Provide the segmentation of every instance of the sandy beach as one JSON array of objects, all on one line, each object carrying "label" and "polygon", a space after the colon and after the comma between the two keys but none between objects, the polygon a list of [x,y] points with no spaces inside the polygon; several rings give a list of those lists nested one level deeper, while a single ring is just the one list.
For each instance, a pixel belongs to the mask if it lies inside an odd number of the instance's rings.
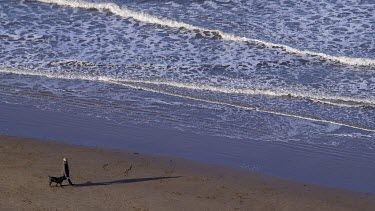
[{"label": "sandy beach", "polygon": [[[110,151],[25,138],[4,137],[0,137],[0,209],[63,210],[199,210],[373,210],[375,206],[375,198],[373,194],[358,193],[292,182],[227,168],[204,165],[180,159],[147,155],[136,152]],[[72,188],[65,180],[63,188],[57,187],[49,187],[48,176],[60,176],[61,161],[64,156],[70,158],[71,172],[71,177],[76,186]],[[131,171],[124,173],[131,165]]]}]

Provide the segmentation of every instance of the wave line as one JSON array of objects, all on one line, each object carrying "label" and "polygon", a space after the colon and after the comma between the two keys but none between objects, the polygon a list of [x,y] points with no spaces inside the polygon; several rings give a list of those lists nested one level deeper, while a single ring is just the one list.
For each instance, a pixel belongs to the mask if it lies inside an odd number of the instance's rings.
[{"label": "wave line", "polygon": [[[290,90],[280,90],[264,89],[255,87],[255,89],[236,87],[205,85],[197,83],[192,83],[176,82],[164,80],[141,80],[131,79],[131,82],[137,82],[146,84],[171,86],[179,88],[194,90],[215,92],[219,93],[230,94],[259,95],[262,95],[276,97],[283,97],[310,100],[316,103],[326,104],[334,106],[359,108],[366,107],[370,108],[375,107],[375,98],[367,96],[367,98],[357,98],[341,96],[328,95],[323,93],[301,92],[297,92]],[[72,64],[70,65],[78,64],[87,67],[99,67],[103,66],[108,67],[122,67],[126,68],[131,67],[146,68],[144,67],[171,68],[190,68],[208,65],[215,66],[214,64],[188,65],[153,64],[99,64],[92,62],[73,60],[61,60],[57,61],[51,61],[49,64],[56,62],[58,65],[63,64]],[[128,82],[124,79],[113,79],[117,81],[122,80]]]},{"label": "wave line", "polygon": [[104,10],[109,11],[114,14],[126,18],[132,18],[138,21],[150,24],[155,24],[172,28],[184,28],[190,30],[209,31],[214,32],[221,36],[221,38],[228,41],[243,42],[249,42],[254,43],[259,45],[263,45],[269,48],[282,48],[287,52],[302,55],[312,56],[316,56],[332,61],[338,62],[342,64],[350,65],[355,66],[375,66],[375,59],[365,58],[356,58],[344,56],[337,56],[329,55],[324,53],[307,50],[302,50],[285,45],[273,43],[251,38],[243,37],[235,35],[218,30],[207,29],[205,28],[177,21],[159,17],[142,12],[134,11],[118,5],[114,3],[96,3],[84,1],[76,0],[36,0],[43,3],[54,4],[76,8],[91,9],[96,9],[100,11]]},{"label": "wave line", "polygon": [[129,79],[128,82],[122,81],[117,81],[108,77],[102,76],[92,76],[90,77],[82,75],[75,74],[67,75],[59,75],[48,73],[35,72],[31,72],[20,70],[14,70],[7,68],[0,68],[0,73],[4,73],[25,75],[45,77],[50,78],[72,80],[82,80],[98,82],[102,82],[116,84],[128,87],[134,89],[140,89],[145,91],[173,96],[181,98],[186,99],[220,105],[238,108],[246,110],[250,110],[259,112],[294,118],[307,120],[315,122],[329,123],[369,132],[374,132],[375,134],[375,129],[366,128],[339,122],[328,120],[299,115],[290,114],[282,112],[269,110],[256,107],[247,106],[224,102],[217,101],[190,96],[178,94],[165,91],[152,89],[145,87],[135,85],[130,83],[138,83],[135,81],[131,82]]}]

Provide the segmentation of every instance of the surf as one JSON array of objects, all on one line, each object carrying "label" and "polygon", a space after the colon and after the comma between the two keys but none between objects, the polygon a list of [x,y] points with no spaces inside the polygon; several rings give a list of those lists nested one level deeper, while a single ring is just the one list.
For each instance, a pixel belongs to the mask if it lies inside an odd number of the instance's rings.
[{"label": "surf", "polygon": [[[205,84],[192,82],[183,82],[157,79],[153,80],[139,79],[131,79],[114,77],[109,75],[112,80],[127,82],[134,82],[159,86],[168,86],[177,88],[201,91],[207,91],[216,93],[229,94],[256,95],[261,95],[265,96],[307,100],[313,103],[318,103],[327,105],[354,108],[360,108],[375,109],[375,98],[370,96],[362,97],[332,95],[321,91],[300,90],[297,88],[291,88],[277,89],[257,87],[251,87],[247,88],[235,87],[237,85],[215,84]],[[47,66],[63,66],[89,68],[136,68],[166,68],[176,70],[186,68],[198,68],[199,66],[203,66],[206,64],[196,65],[189,65],[157,64],[109,64],[92,62],[75,60],[55,60],[57,61],[46,62]],[[240,84],[242,82],[230,81],[236,84]]]},{"label": "surf", "polygon": [[249,110],[262,113],[266,113],[281,116],[299,119],[308,120],[308,121],[326,123],[337,125],[360,130],[375,133],[375,129],[358,126],[340,122],[329,120],[311,117],[302,115],[297,115],[284,112],[276,111],[253,106],[249,106],[232,103],[224,102],[196,97],[182,94],[175,93],[162,90],[154,89],[143,86],[141,82],[136,80],[117,80],[110,77],[102,76],[89,76],[81,74],[57,74],[45,72],[38,72],[36,71],[32,72],[24,70],[7,68],[0,68],[0,73],[9,74],[14,74],[34,76],[44,77],[57,79],[72,80],[84,80],[98,82],[110,83],[125,86],[134,89],[142,90],[150,92],[162,94],[176,97],[186,99],[202,102],[237,108],[245,110]]},{"label": "surf", "polygon": [[171,28],[184,29],[193,31],[197,30],[203,32],[207,31],[219,38],[223,40],[237,42],[244,42],[253,43],[270,48],[279,48],[291,54],[295,54],[304,56],[319,57],[332,62],[346,65],[357,66],[364,66],[375,67],[375,59],[367,58],[356,58],[344,56],[336,56],[314,51],[297,49],[286,45],[274,43],[252,38],[243,37],[228,33],[219,30],[203,28],[204,27],[195,26],[190,24],[155,16],[145,13],[132,10],[118,5],[114,3],[96,3],[84,1],[54,0],[36,0],[39,2],[53,4],[75,8],[88,9],[95,9],[99,11],[107,11],[115,15],[125,18],[131,18],[137,21],[149,24],[157,25]]}]

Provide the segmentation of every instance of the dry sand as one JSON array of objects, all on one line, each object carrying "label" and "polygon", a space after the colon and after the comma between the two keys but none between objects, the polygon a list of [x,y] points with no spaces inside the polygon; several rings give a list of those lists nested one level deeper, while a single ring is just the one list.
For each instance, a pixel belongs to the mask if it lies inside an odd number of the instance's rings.
[{"label": "dry sand", "polygon": [[[0,137],[0,210],[8,209],[47,210],[171,210],[339,210],[375,210],[375,198],[373,194],[358,193],[298,183],[262,176],[252,173],[215,166],[209,166],[178,159],[146,155],[134,152],[116,152],[23,138],[5,137]],[[59,176],[63,156],[70,158],[71,177],[76,186],[68,186],[66,180],[63,187],[49,187],[48,175]],[[125,176],[124,173],[132,164],[133,168]]]}]

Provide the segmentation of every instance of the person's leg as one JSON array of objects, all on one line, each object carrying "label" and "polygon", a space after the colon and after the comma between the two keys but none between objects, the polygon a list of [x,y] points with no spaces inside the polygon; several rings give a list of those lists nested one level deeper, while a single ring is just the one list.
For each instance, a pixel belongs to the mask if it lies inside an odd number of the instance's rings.
[{"label": "person's leg", "polygon": [[69,184],[73,186],[74,184],[71,182],[70,177],[67,177],[67,181],[68,179]]}]

